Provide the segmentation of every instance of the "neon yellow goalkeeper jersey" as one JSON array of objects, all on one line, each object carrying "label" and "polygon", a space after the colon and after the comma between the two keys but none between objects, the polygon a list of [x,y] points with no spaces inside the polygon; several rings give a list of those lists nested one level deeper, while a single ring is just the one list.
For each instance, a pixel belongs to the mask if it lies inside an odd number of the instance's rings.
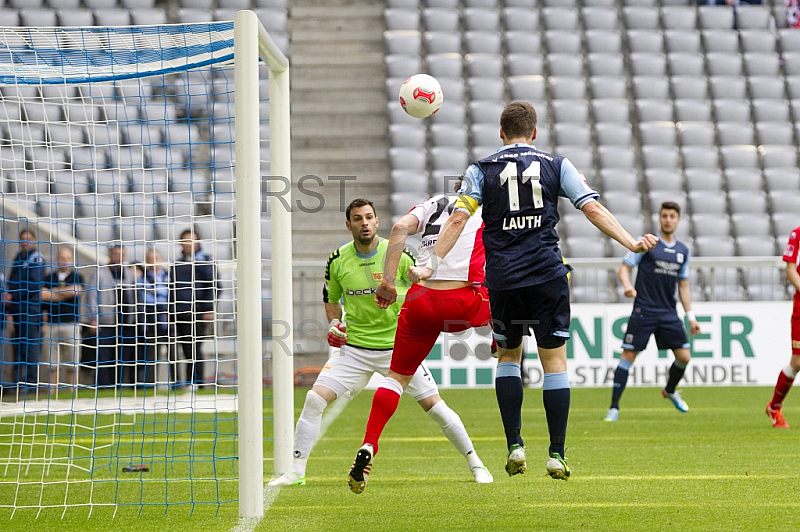
[{"label": "neon yellow goalkeeper jersey", "polygon": [[[374,300],[375,292],[382,278],[388,240],[380,239],[376,249],[371,255],[363,255],[358,253],[352,241],[340,247],[331,254],[326,265],[323,298],[325,303],[338,303],[343,299],[343,305],[347,327],[347,345],[379,350],[392,349],[402,297],[387,309],[379,309]],[[407,274],[409,267],[414,265],[415,260],[406,248],[401,258],[396,278],[396,285],[399,296],[405,295],[408,287]]]}]

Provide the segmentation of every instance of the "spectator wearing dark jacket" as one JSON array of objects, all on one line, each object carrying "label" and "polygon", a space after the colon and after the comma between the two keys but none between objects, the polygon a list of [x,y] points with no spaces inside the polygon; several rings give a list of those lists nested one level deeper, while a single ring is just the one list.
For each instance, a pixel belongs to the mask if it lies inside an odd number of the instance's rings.
[{"label": "spectator wearing dark jacket", "polygon": [[[214,304],[216,284],[216,269],[211,255],[204,251],[192,230],[188,229],[181,232],[180,241],[182,255],[172,268],[171,278],[173,283],[172,299],[174,307],[178,357],[182,356],[186,361],[186,384],[195,385],[205,382],[203,367],[203,357],[200,347],[203,340],[207,338],[209,327],[214,317]],[[178,381],[177,367],[173,367],[173,380]]]},{"label": "spectator wearing dark jacket", "polygon": [[15,374],[12,379],[11,387],[23,382],[30,387],[38,386],[38,368],[40,356],[42,311],[40,299],[42,284],[46,271],[46,264],[43,256],[36,248],[36,233],[30,229],[23,229],[19,235],[19,252],[12,265],[7,279],[5,297],[6,310],[13,320],[14,331],[11,338],[15,353]]}]

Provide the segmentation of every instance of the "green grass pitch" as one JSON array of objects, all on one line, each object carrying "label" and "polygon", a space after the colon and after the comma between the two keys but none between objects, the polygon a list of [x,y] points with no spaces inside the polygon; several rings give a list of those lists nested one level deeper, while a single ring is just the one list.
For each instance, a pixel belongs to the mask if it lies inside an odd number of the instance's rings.
[{"label": "green grass pitch", "polygon": [[[505,442],[493,390],[443,390],[442,395],[461,416],[482,458],[496,478],[492,485],[475,485],[464,461],[415,402],[406,397],[386,429],[364,495],[351,494],[345,478],[362,437],[372,393],[367,391],[354,400],[317,445],[309,463],[306,486],[267,490],[268,509],[255,530],[361,530],[365,531],[402,530],[627,530],[788,530],[800,510],[800,465],[796,459],[800,414],[790,394],[786,410],[787,421],[798,426],[787,430],[772,429],[763,410],[772,392],[770,388],[685,388],[684,395],[692,410],[681,414],[653,388],[630,388],[626,392],[617,424],[602,421],[610,398],[610,389],[573,389],[567,455],[574,475],[568,482],[552,480],[545,473],[547,435],[540,390],[526,389],[522,429],[528,450],[528,473],[509,478],[504,472]],[[253,530],[238,525],[236,503],[215,507],[197,506],[190,518],[187,506],[170,507],[165,516],[164,507],[119,508],[112,520],[110,509],[96,507],[90,519],[86,507],[70,508],[62,520],[62,510],[44,510],[35,521],[35,511],[22,510],[9,520],[10,510],[0,510],[4,530],[135,530]],[[306,392],[296,390],[295,404],[298,415]]]}]

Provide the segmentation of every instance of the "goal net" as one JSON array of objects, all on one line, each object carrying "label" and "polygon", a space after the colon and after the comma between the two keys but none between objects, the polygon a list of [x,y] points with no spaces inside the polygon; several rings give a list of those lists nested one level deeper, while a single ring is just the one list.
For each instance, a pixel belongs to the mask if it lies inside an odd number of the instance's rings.
[{"label": "goal net", "polygon": [[0,176],[2,180],[3,334],[0,383],[0,507],[16,518],[45,511],[103,513],[187,510],[261,515],[264,450],[271,462],[273,443],[263,412],[285,411],[287,404],[272,404],[272,390],[263,391],[262,367],[275,368],[262,354],[262,337],[271,331],[272,295],[271,227],[274,221],[260,191],[260,175],[270,174],[270,139],[287,152],[276,169],[288,173],[288,119],[276,119],[268,97],[271,88],[288,100],[288,85],[277,85],[270,68],[287,69],[285,60],[251,12],[239,12],[235,22],[158,26],[74,28],[0,28]]}]

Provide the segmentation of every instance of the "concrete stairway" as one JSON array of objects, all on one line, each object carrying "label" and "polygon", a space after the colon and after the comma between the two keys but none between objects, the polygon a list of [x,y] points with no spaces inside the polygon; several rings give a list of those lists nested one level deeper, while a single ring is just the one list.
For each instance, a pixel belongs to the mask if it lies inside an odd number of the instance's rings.
[{"label": "concrete stairway", "polygon": [[[388,119],[386,111],[383,26],[383,4],[368,0],[293,0],[290,7],[292,119],[293,202],[302,206],[293,211],[293,236],[294,258],[301,260],[324,260],[337,245],[350,238],[345,229],[345,208],[352,199],[363,197],[372,200],[383,220],[382,233],[386,234],[390,226],[389,202]],[[298,182],[308,174],[319,179],[306,178],[298,188]],[[341,181],[341,175],[351,180]]]}]

